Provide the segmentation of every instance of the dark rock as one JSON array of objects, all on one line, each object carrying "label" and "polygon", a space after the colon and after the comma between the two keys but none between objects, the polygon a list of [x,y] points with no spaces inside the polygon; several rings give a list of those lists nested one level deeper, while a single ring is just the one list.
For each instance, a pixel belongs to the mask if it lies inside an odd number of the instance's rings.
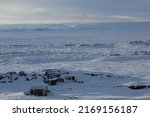
[{"label": "dark rock", "polygon": [[80,47],[85,47],[92,46],[90,44],[81,44]]},{"label": "dark rock", "polygon": [[144,45],[149,46],[150,44],[150,40],[145,40],[147,41],[134,41],[128,43],[131,45],[135,45],[133,46],[140,45]]},{"label": "dark rock", "polygon": [[145,45],[145,42],[143,41],[132,41],[134,42],[129,42],[131,46],[132,45]]},{"label": "dark rock", "polygon": [[69,47],[76,46],[76,44],[66,44],[65,46]]},{"label": "dark rock", "polygon": [[18,80],[20,78],[17,77],[13,79],[15,80],[14,81]]},{"label": "dark rock", "polygon": [[55,74],[55,77],[60,77],[62,75],[58,73],[59,74]]},{"label": "dark rock", "polygon": [[85,83],[83,81],[79,81],[78,83]]},{"label": "dark rock", "polygon": [[106,77],[112,77],[112,75],[110,74],[106,74]]},{"label": "dark rock", "polygon": [[150,51],[144,50],[146,51],[136,51],[132,54],[135,55],[150,55]]},{"label": "dark rock", "polygon": [[19,76],[27,76],[27,75],[24,71],[20,71],[19,74]]},{"label": "dark rock", "polygon": [[0,80],[4,79],[5,78],[5,74],[0,74]]},{"label": "dark rock", "polygon": [[98,74],[91,73],[88,75],[93,76],[98,76]]},{"label": "dark rock", "polygon": [[1,81],[0,83],[6,83],[6,81]]},{"label": "dark rock", "polygon": [[132,86],[128,86],[128,88],[133,89],[138,89],[136,90],[140,89],[144,89],[148,86],[144,85],[130,85]]},{"label": "dark rock", "polygon": [[110,56],[120,56],[120,54],[116,53],[110,53]]},{"label": "dark rock", "polygon": [[26,78],[26,81],[29,81],[32,80],[27,77]]},{"label": "dark rock", "polygon": [[10,77],[17,74],[17,72],[7,72],[6,75],[8,77]]}]

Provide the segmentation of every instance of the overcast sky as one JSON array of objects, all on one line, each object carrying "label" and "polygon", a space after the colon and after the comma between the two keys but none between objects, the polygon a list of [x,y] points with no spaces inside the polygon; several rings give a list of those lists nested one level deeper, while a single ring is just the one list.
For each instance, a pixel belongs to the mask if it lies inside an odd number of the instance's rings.
[{"label": "overcast sky", "polygon": [[150,21],[150,0],[0,0],[0,24],[22,24],[27,23],[31,24],[36,23],[80,23],[111,22],[121,22],[119,21],[125,22],[130,21],[134,22],[141,21]]}]

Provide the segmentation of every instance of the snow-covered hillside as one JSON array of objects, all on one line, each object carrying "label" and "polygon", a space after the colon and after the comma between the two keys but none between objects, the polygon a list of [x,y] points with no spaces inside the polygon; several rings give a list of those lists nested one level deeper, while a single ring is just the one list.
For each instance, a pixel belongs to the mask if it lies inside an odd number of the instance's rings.
[{"label": "snow-covered hillside", "polygon": [[[129,76],[117,75],[109,73],[100,73],[72,71],[58,70],[46,69],[39,73],[31,72],[33,73],[25,73],[22,71],[18,73],[14,72],[10,72],[5,74],[3,74],[3,79],[1,74],[0,87],[0,99],[150,99],[150,84],[149,82],[136,77]],[[25,95],[27,91],[28,91],[34,86],[47,86],[49,92],[47,96],[36,96],[28,94],[29,95]],[[62,82],[58,82],[57,80],[56,84],[50,84],[44,81],[52,81],[60,78],[65,80]],[[67,78],[74,75],[75,79],[72,80]]]}]

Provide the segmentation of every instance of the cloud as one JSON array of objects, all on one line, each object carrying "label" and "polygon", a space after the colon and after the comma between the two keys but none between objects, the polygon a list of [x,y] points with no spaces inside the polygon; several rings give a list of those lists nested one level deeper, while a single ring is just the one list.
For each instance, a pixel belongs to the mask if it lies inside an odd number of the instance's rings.
[{"label": "cloud", "polygon": [[138,20],[139,18],[132,16],[118,15],[113,15],[108,17],[112,18],[110,19],[122,21],[127,21]]},{"label": "cloud", "polygon": [[148,0],[95,0],[0,0],[0,23],[53,23],[82,23],[103,22],[110,22],[131,21],[149,21],[150,17],[149,13],[150,9],[150,1]]},{"label": "cloud", "polygon": [[0,23],[5,24],[10,23],[8,24],[13,23],[13,24],[16,23],[26,23],[31,22],[29,23],[40,22],[38,21],[34,21],[38,19],[37,18],[41,19],[45,19],[46,18],[41,15],[43,14],[47,14],[45,13],[49,12],[47,8],[41,7],[36,7],[20,4],[14,4],[12,5],[8,4],[7,6],[5,5],[0,4]]},{"label": "cloud", "polygon": [[71,24],[71,26],[75,26],[73,25],[77,24],[92,23],[99,23],[99,21],[90,19],[82,19],[84,20],[76,19],[58,19],[54,20],[48,19],[29,19],[27,20],[0,20],[0,23],[5,24]]},{"label": "cloud", "polygon": [[113,15],[109,16],[110,18],[111,19],[113,20],[111,21],[115,20],[113,21],[118,21],[127,22],[125,21],[129,22],[132,21],[136,22],[140,21],[138,22],[143,21],[143,22],[146,21],[150,21],[150,18],[143,17],[133,16],[119,15]]},{"label": "cloud", "polygon": [[19,14],[17,15],[21,14],[25,14],[26,12],[26,14],[41,13],[46,12],[49,10],[45,8],[32,7],[26,6],[21,5],[23,6],[13,5],[11,5],[6,7],[4,6],[0,6],[0,13],[11,14]]}]

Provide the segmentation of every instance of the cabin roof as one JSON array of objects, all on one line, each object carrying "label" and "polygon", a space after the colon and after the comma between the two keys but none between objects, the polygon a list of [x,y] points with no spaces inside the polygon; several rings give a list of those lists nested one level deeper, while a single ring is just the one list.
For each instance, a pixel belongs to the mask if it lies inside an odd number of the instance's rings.
[{"label": "cabin roof", "polygon": [[31,89],[44,89],[45,91],[46,87],[44,86],[32,86]]}]

